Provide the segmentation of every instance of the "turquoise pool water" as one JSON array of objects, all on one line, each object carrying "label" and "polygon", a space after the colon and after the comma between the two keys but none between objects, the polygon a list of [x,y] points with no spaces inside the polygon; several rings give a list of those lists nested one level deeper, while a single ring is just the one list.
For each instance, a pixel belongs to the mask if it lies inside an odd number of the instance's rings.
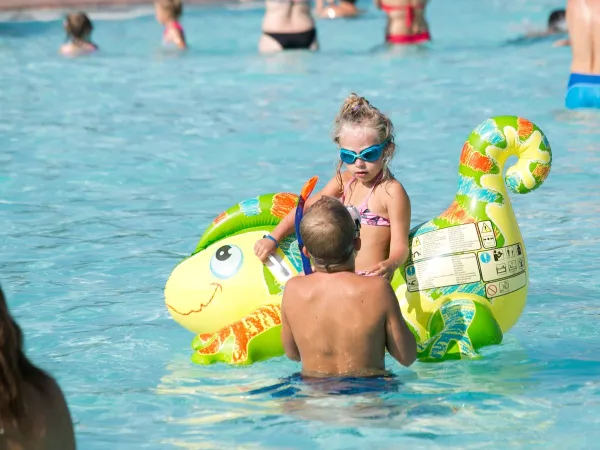
[{"label": "turquoise pool water", "polygon": [[[504,45],[531,24],[543,26],[549,10],[562,1],[433,1],[429,15],[436,43],[429,51],[389,52],[380,47],[385,19],[364,0],[359,1],[369,12],[357,21],[319,21],[320,54],[292,53],[264,58],[255,53],[263,10],[253,7],[188,8],[184,21],[191,49],[184,57],[163,54],[158,47],[161,31],[151,17],[97,21],[94,37],[103,51],[91,58],[64,61],[55,54],[63,38],[60,21],[0,24],[0,278],[13,311],[26,331],[28,355],[58,378],[69,400],[81,449],[364,448],[591,448],[600,437],[600,397],[599,256],[600,251],[599,212],[600,115],[594,112],[568,112],[562,107],[570,57],[568,48],[551,48],[551,40],[530,45]],[[413,226],[440,213],[453,199],[460,148],[472,128],[491,115],[519,114],[537,123],[547,134],[555,151],[552,173],[540,190],[512,200],[528,250],[531,270],[530,299],[523,315],[501,346],[485,349],[483,360],[414,365],[408,370],[387,361],[401,383],[362,395],[327,395],[287,378],[300,367],[282,358],[243,368],[193,366],[189,361],[192,335],[171,320],[163,304],[162,287],[175,264],[193,250],[202,231],[217,213],[251,194],[297,189],[312,174],[325,179],[333,173],[336,152],[329,138],[330,125],[343,98],[352,90],[366,96],[394,119],[401,146],[393,168],[413,199]]]}]

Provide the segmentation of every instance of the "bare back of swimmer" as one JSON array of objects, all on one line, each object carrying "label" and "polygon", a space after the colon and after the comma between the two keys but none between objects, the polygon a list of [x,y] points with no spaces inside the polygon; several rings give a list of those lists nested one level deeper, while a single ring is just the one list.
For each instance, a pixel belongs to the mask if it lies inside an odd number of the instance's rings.
[{"label": "bare back of swimmer", "polygon": [[318,44],[314,19],[312,18],[309,0],[267,0],[265,14],[262,25],[263,34],[259,42],[259,51],[262,53],[270,53],[290,49],[299,49],[318,50]]},{"label": "bare back of swimmer", "polygon": [[425,10],[428,0],[374,0],[375,6],[380,9],[386,12],[388,19],[386,30],[386,42],[393,44],[408,45],[424,43],[431,40],[428,24],[425,17]]},{"label": "bare back of swimmer", "polygon": [[572,49],[572,60],[571,71],[574,73],[600,75],[600,0],[569,0],[567,6],[567,22]]},{"label": "bare back of swimmer", "polygon": [[565,104],[569,108],[593,108],[600,109],[600,0],[568,0],[566,15],[572,52],[571,75],[569,80]]}]

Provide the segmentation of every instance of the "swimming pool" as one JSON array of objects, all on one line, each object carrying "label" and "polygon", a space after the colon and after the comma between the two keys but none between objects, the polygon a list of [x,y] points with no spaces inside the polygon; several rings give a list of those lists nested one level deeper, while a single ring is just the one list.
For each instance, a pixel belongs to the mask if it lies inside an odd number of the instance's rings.
[{"label": "swimming pool", "polygon": [[[156,46],[162,32],[152,17],[143,16],[122,21],[97,20],[94,37],[103,51],[90,59],[62,60],[55,53],[63,38],[59,22],[0,24],[0,278],[14,312],[25,330],[29,356],[60,380],[75,420],[79,449],[254,448],[450,448],[513,447],[590,448],[600,437],[600,332],[598,320],[600,234],[597,225],[600,197],[594,186],[600,172],[600,116],[592,112],[567,112],[562,108],[570,58],[567,48],[551,48],[550,42],[513,46],[503,44],[521,33],[526,20],[542,26],[555,1],[488,1],[432,2],[429,15],[436,44],[430,51],[388,52],[381,49],[384,17],[363,0],[359,2],[369,12],[359,20],[319,22],[320,54],[291,53],[264,58],[255,53],[263,10],[251,6],[189,9],[183,21],[192,50],[183,57],[162,54]],[[528,250],[531,271],[529,300],[525,312],[500,346],[486,349],[480,361],[413,365],[409,371],[387,361],[403,385],[360,396],[326,396],[286,378],[300,367],[282,358],[244,368],[194,366],[189,362],[191,335],[169,318],[161,292],[173,265],[193,250],[203,229],[217,213],[250,194],[297,189],[313,174],[327,179],[333,172],[336,154],[329,137],[330,125],[343,99],[352,90],[364,95],[394,119],[401,148],[392,167],[412,198],[414,226],[446,209],[456,190],[458,158],[464,139],[485,117],[517,113],[537,123],[551,139],[554,156],[553,170],[541,190],[512,200]]]}]

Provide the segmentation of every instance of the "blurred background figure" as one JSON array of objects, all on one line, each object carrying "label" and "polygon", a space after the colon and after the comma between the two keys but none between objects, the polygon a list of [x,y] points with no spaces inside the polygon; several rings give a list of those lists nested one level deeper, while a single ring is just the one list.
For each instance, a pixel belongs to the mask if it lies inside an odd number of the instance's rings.
[{"label": "blurred background figure", "polygon": [[310,4],[309,0],[266,0],[266,7],[262,25],[263,34],[259,41],[259,51],[262,53],[269,53],[292,49],[300,49],[317,50],[318,46],[317,35],[314,20],[311,13]]},{"label": "blurred background figure", "polygon": [[67,42],[60,49],[61,54],[69,56],[75,56],[90,53],[96,51],[98,47],[93,43],[91,41],[91,36],[93,29],[93,24],[85,13],[81,12],[75,12],[67,15],[64,22],[64,27],[67,37]]},{"label": "blurred background figure", "polygon": [[566,16],[572,53],[571,74],[568,84],[566,99],[566,108],[600,108],[600,0],[568,0]]},{"label": "blurred background figure", "polygon": [[344,18],[355,17],[361,13],[356,6],[356,0],[341,0],[336,4],[334,0],[325,0],[326,5],[324,4],[324,0],[316,0],[316,13],[319,17],[332,19],[337,18]]},{"label": "blurred background figure", "polygon": [[[566,20],[566,9],[557,9],[552,11],[548,17],[547,28],[540,31],[528,31],[525,35],[509,41],[506,44],[530,44],[551,39],[555,39],[560,36],[566,36],[568,32]],[[554,42],[552,46],[562,46],[569,45],[569,39],[559,39]]]},{"label": "blurred background figure", "polygon": [[168,45],[171,44],[180,49],[186,49],[187,45],[183,28],[180,23],[179,20],[183,12],[183,6],[181,0],[155,0],[155,13],[158,23],[164,26],[163,39],[163,43]]},{"label": "blurred background figure", "polygon": [[75,440],[72,420],[63,393],[54,379],[31,363],[23,352],[23,336],[20,328],[9,313],[3,292],[0,287],[0,449],[50,449],[75,450]]},{"label": "blurred background figure", "polygon": [[431,40],[428,24],[425,17],[425,9],[427,4],[427,0],[374,0],[376,7],[386,12],[388,19],[386,29],[386,42],[390,44],[407,45],[421,44]]}]

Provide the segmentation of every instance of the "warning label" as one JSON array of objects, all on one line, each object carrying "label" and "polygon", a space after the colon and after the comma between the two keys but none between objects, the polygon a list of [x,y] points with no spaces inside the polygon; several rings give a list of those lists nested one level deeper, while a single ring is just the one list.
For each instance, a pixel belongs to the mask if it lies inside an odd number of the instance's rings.
[{"label": "warning label", "polygon": [[477,259],[474,253],[458,255],[452,255],[419,262],[406,266],[406,281],[408,291],[413,292],[421,290],[477,282],[481,280]]},{"label": "warning label", "polygon": [[480,262],[482,277],[484,281],[491,281],[515,275],[525,271],[525,261],[521,242],[517,244],[492,250],[477,253]]},{"label": "warning label", "polygon": [[492,226],[491,221],[483,221],[478,223],[479,231],[481,235],[483,246],[485,248],[492,248],[496,247],[497,242],[493,230]]},{"label": "warning label", "polygon": [[524,287],[527,283],[527,277],[524,271],[516,276],[502,280],[486,284],[486,294],[488,298],[498,297],[515,291]]},{"label": "warning label", "polygon": [[411,253],[411,259],[415,261],[445,254],[458,253],[482,249],[477,230],[477,226],[473,223],[446,228],[422,234],[413,238]]}]

